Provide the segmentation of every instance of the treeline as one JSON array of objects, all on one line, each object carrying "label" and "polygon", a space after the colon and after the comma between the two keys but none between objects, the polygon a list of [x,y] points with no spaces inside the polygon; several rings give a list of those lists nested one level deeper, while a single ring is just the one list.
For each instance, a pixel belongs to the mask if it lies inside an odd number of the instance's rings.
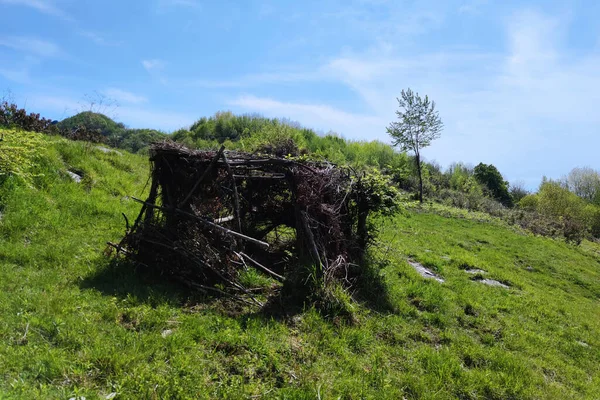
[{"label": "treeline", "polygon": [[151,129],[135,129],[127,128],[124,124],[116,122],[103,114],[86,111],[61,121],[57,125],[61,130],[69,132],[75,132],[79,129],[84,129],[89,132],[94,132],[97,136],[99,140],[108,145],[135,153],[147,150],[148,146],[154,142],[165,140],[169,137],[166,133]]},{"label": "treeline", "polygon": [[89,111],[79,113],[60,122],[42,117],[36,113],[29,113],[15,104],[7,101],[0,101],[0,127],[7,128],[13,128],[31,132],[36,132],[63,136],[73,140],[82,140],[97,143],[103,143],[135,153],[146,150],[152,142],[165,140],[170,137],[166,133],[151,129],[128,129],[124,124],[116,122],[102,114]]},{"label": "treeline", "polygon": [[[84,112],[57,123],[44,122],[43,126],[55,127],[68,137],[79,131],[92,132],[95,138],[109,145],[132,152],[144,152],[153,141],[172,140],[197,149],[215,149],[222,145],[228,149],[270,154],[282,157],[301,157],[324,160],[361,169],[377,170],[399,188],[410,194],[416,193],[418,188],[417,172],[414,157],[395,150],[388,144],[378,141],[355,141],[347,140],[334,133],[320,134],[289,120],[265,118],[259,115],[235,115],[230,112],[220,112],[210,117],[202,117],[188,128],[179,130],[170,135],[151,129],[131,129],[101,114]],[[563,179],[556,181],[544,179],[536,193],[529,193],[521,185],[508,183],[495,166],[481,163],[475,166],[456,162],[445,169],[433,162],[425,162],[422,167],[424,195],[426,199],[450,206],[487,213],[542,235],[565,238],[576,243],[585,238],[600,238],[600,173],[591,169],[575,169]],[[0,124],[6,124],[1,118]]]}]

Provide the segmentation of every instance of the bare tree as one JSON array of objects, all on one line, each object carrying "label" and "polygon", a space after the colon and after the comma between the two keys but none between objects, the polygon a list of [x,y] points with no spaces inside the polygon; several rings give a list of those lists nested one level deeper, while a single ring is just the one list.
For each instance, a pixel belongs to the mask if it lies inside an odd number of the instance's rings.
[{"label": "bare tree", "polygon": [[571,191],[580,197],[590,202],[598,202],[600,205],[600,173],[597,171],[589,167],[585,167],[581,168],[574,168],[564,179],[566,187]]},{"label": "bare tree", "polygon": [[114,99],[109,97],[102,93],[95,90],[90,94],[85,94],[83,99],[80,103],[81,108],[79,112],[83,112],[86,111],[106,115],[112,118],[115,118],[115,113],[119,106],[118,102]]},{"label": "bare tree", "polygon": [[397,98],[400,108],[396,113],[399,121],[393,122],[388,126],[387,131],[393,139],[393,145],[398,147],[403,151],[412,151],[415,156],[415,161],[417,169],[419,181],[419,201],[423,203],[423,188],[421,154],[421,150],[430,145],[432,141],[440,137],[441,132],[443,128],[443,124],[435,107],[435,102],[429,100],[428,96],[421,98],[418,93],[413,92],[410,88],[401,92],[401,98]]}]

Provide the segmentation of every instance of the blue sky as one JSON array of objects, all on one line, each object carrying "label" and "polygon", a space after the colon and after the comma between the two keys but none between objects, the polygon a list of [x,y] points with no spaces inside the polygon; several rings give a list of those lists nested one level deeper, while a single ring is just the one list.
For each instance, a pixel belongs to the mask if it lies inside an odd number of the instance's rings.
[{"label": "blue sky", "polygon": [[377,0],[265,1],[149,0],[0,0],[0,93],[9,90],[20,106],[58,120],[90,107],[88,101],[99,93],[117,101],[119,107],[103,106],[107,114],[131,127],[149,127],[172,131],[219,110],[289,118],[322,132],[334,131],[349,139],[389,141],[384,128],[393,120],[400,90],[409,87],[436,100],[445,127],[441,138],[423,152],[427,159],[446,165],[454,161],[493,163],[510,180],[535,188],[543,175],[558,178],[577,166],[600,167],[600,2],[595,1]]}]

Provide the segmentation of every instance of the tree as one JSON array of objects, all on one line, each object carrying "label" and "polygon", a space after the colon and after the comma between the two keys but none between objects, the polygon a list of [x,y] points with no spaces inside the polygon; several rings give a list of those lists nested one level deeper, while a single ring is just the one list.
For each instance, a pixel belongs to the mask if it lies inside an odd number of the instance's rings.
[{"label": "tree", "polygon": [[574,193],[585,200],[600,205],[600,173],[589,167],[584,167],[582,168],[574,168],[565,179],[567,188]]},{"label": "tree", "polygon": [[516,181],[509,185],[509,189],[511,198],[512,198],[513,204],[516,204],[520,202],[519,201],[531,193],[527,190],[523,181]]},{"label": "tree", "polygon": [[505,206],[510,207],[514,204],[508,190],[508,182],[505,181],[496,167],[492,165],[488,165],[481,163],[474,168],[474,177],[479,183],[489,190],[491,197],[503,204]]},{"label": "tree", "polygon": [[388,126],[387,131],[393,139],[393,146],[399,147],[403,151],[412,151],[415,156],[415,162],[417,169],[419,181],[419,201],[423,203],[423,186],[421,152],[422,149],[430,145],[432,141],[440,137],[441,132],[443,128],[443,124],[435,107],[435,102],[429,100],[427,95],[424,99],[410,89],[401,91],[401,98],[397,98],[400,109],[396,112],[399,121],[393,122]]}]

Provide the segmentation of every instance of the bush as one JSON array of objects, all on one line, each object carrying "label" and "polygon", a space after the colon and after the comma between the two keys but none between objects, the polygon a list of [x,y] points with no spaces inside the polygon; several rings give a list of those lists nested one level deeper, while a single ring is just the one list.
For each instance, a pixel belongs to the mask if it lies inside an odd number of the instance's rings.
[{"label": "bush", "polygon": [[14,176],[26,183],[31,183],[34,176],[38,158],[44,150],[44,143],[40,134],[31,132],[18,132],[13,130],[6,132],[0,144],[0,184],[4,182],[7,177]]},{"label": "bush", "polygon": [[0,104],[0,127],[10,128],[33,132],[48,133],[59,133],[57,128],[52,120],[40,117],[40,114],[32,113],[28,113],[23,109],[18,108],[17,104],[11,104],[5,101]]},{"label": "bush", "polygon": [[523,197],[517,204],[518,208],[528,211],[537,211],[539,203],[539,199],[537,195],[535,194],[531,194]]},{"label": "bush", "polygon": [[80,129],[97,132],[101,135],[108,138],[117,137],[125,130],[125,126],[121,123],[117,123],[110,118],[102,114],[89,111],[85,111],[65,119],[58,123],[59,128],[64,131],[74,131]]}]

